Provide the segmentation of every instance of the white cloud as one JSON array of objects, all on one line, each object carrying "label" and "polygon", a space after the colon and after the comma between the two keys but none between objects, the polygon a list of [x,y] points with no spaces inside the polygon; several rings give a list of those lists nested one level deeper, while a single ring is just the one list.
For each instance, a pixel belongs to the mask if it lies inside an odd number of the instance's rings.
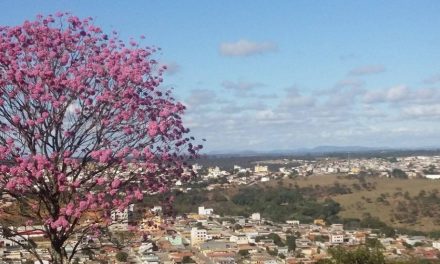
[{"label": "white cloud", "polygon": [[248,96],[252,95],[250,94],[255,88],[264,86],[265,85],[261,83],[251,82],[238,81],[236,82],[230,81],[223,81],[221,84],[225,89],[234,91],[234,93],[238,96]]},{"label": "white cloud", "polygon": [[339,81],[336,83],[336,87],[348,87],[359,88],[363,86],[364,85],[364,81],[358,79],[348,78],[347,79],[343,79]]},{"label": "white cloud", "polygon": [[440,74],[435,74],[437,75],[433,75],[429,77],[424,80],[424,83],[429,84],[435,84],[440,83]]},{"label": "white cloud", "polygon": [[185,102],[190,109],[205,105],[208,105],[216,102],[218,98],[217,97],[216,93],[212,90],[206,89],[193,89],[195,90],[191,90],[191,92],[188,98],[187,98]]},{"label": "white cloud", "polygon": [[389,101],[393,102],[397,102],[405,100],[409,98],[410,92],[408,88],[404,85],[400,85],[392,87],[387,91],[387,92],[386,96]]},{"label": "white cloud", "polygon": [[258,101],[247,104],[239,105],[234,102],[232,103],[227,104],[220,108],[220,111],[224,113],[237,114],[239,114],[244,111],[249,111],[262,110],[266,109],[266,105],[263,103],[259,101]]},{"label": "white cloud", "polygon": [[433,105],[415,105],[407,107],[405,107],[402,111],[403,114],[407,116],[414,117],[439,117],[440,115],[440,104],[435,104]]},{"label": "white cloud", "polygon": [[425,88],[420,88],[422,89],[418,89],[415,93],[415,98],[419,100],[437,100],[438,95],[438,91],[437,89]]},{"label": "white cloud", "polygon": [[295,87],[293,86],[286,89],[285,88],[286,94],[286,95],[282,101],[280,103],[280,108],[287,111],[291,108],[293,108],[312,107],[315,103],[315,98],[310,96],[301,94],[301,92]]},{"label": "white cloud", "polygon": [[232,57],[248,56],[270,52],[277,51],[277,45],[271,42],[254,42],[242,39],[236,42],[224,43],[220,43],[220,53],[225,56],[234,56]]},{"label": "white cloud", "polygon": [[364,94],[363,99],[363,101],[366,103],[370,104],[383,102],[386,100],[385,93],[382,91],[368,91]]},{"label": "white cloud", "polygon": [[349,73],[349,75],[357,76],[362,75],[368,75],[382,73],[386,71],[386,68],[382,65],[367,65],[359,67],[352,69]]},{"label": "white cloud", "polygon": [[[440,92],[432,88],[413,88],[403,85],[397,85],[378,90],[369,90],[356,82],[347,81],[340,85],[332,86],[328,89],[317,90],[313,91],[291,87],[279,94],[277,99],[265,100],[255,97],[226,102],[220,92],[205,89],[193,90],[188,100],[198,106],[186,117],[194,127],[195,135],[208,139],[207,151],[222,149],[238,150],[250,147],[255,150],[268,149],[266,150],[331,144],[335,145],[398,146],[424,144],[428,145],[438,139],[435,133],[440,134],[440,125],[435,125],[432,120],[440,120]],[[255,83],[235,81],[222,83],[224,88],[234,91],[253,91]],[[422,128],[418,134],[413,131],[416,127]],[[432,129],[432,132],[424,132],[424,128]],[[411,143],[406,139],[411,138]],[[248,142],[256,142],[255,145]]]},{"label": "white cloud", "polygon": [[404,85],[398,85],[396,86],[390,87],[389,89],[378,91],[367,91],[363,96],[363,101],[366,103],[381,103],[383,102],[396,103],[408,100],[414,100],[418,98],[413,93],[413,92]]}]

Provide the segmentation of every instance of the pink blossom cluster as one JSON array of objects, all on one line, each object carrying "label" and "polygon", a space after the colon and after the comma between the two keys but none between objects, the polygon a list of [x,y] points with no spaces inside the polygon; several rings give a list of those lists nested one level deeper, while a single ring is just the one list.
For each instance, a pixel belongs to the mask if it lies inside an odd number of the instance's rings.
[{"label": "pink blossom cluster", "polygon": [[144,194],[165,190],[176,178],[180,178],[187,160],[196,156],[201,146],[192,144],[192,138],[186,136],[190,131],[183,126],[182,117],[185,107],[173,98],[170,90],[164,90],[160,87],[166,67],[161,67],[153,57],[158,49],[154,47],[141,47],[137,42],[130,42],[128,46],[114,33],[109,36],[92,23],[92,18],[80,19],[65,12],[45,17],[39,16],[35,21],[25,21],[22,25],[13,27],[0,27],[0,145],[0,188],[24,203],[30,200],[18,198],[25,197],[39,200],[29,207],[36,222],[44,223],[51,238],[65,241],[77,228],[87,213],[96,213],[104,217],[113,209],[121,210],[135,201],[144,199]]}]

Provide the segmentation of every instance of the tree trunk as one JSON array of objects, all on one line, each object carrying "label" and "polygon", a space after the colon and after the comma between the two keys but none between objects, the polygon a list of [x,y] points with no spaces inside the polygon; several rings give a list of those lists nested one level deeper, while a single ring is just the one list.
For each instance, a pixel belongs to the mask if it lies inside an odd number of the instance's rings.
[{"label": "tree trunk", "polygon": [[63,252],[64,252],[64,250],[63,248],[58,246],[52,245],[51,254],[52,259],[51,264],[67,264],[68,262],[68,260],[66,256]]}]

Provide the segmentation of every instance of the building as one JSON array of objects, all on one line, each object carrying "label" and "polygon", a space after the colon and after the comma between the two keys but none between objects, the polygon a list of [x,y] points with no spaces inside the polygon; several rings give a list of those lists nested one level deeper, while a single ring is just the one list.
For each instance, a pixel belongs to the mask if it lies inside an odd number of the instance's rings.
[{"label": "building", "polygon": [[191,244],[192,246],[197,245],[206,241],[207,239],[207,230],[203,229],[193,228],[191,230]]},{"label": "building", "polygon": [[202,206],[200,207],[198,207],[198,214],[201,215],[212,215],[214,210],[211,208],[206,208]]},{"label": "building", "polygon": [[298,220],[287,220],[286,222],[287,224],[295,226],[299,226],[300,225],[300,221]]},{"label": "building", "polygon": [[260,221],[261,219],[260,213],[253,213],[251,216],[251,220],[256,221]]},{"label": "building", "polygon": [[270,181],[270,178],[268,177],[262,177],[261,180],[261,182],[266,182]]},{"label": "building", "polygon": [[344,241],[344,235],[341,233],[333,233],[335,234],[330,234],[329,239],[331,244],[342,244]]},{"label": "building", "polygon": [[154,213],[161,213],[163,210],[162,206],[156,205],[150,210]]},{"label": "building", "polygon": [[198,171],[202,169],[204,167],[198,164],[195,164],[193,165],[192,166],[193,171],[197,172]]},{"label": "building", "polygon": [[426,178],[435,180],[436,179],[440,179],[440,175],[428,174],[424,176],[426,177]]},{"label": "building", "polygon": [[315,219],[314,222],[315,225],[325,226],[326,225],[326,221],[322,219]]},{"label": "building", "polygon": [[207,177],[210,178],[215,178],[219,177],[223,175],[223,173],[217,165],[216,167],[212,167],[208,168],[208,173]]},{"label": "building", "polygon": [[112,210],[111,214],[111,218],[114,223],[127,223],[131,220],[133,219],[134,213],[134,204],[132,204],[130,205],[122,211],[116,210]]},{"label": "building", "polygon": [[244,245],[249,244],[249,238],[245,235],[232,235],[229,239],[230,242],[234,242],[238,245]]},{"label": "building", "polygon": [[256,165],[254,169],[255,173],[267,173],[269,172],[268,167],[269,166],[260,166],[259,164],[257,165]]},{"label": "building", "polygon": [[344,231],[343,224],[332,224],[330,227],[331,232],[340,232]]}]

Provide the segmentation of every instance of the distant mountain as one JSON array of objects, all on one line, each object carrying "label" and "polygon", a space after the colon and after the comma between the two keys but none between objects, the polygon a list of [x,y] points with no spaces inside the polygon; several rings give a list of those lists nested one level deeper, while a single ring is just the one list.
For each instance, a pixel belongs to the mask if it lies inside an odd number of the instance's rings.
[{"label": "distant mountain", "polygon": [[361,152],[376,151],[380,150],[389,149],[390,148],[375,148],[371,147],[355,146],[318,146],[316,147],[309,150],[309,151],[313,153],[320,153],[318,152],[327,153],[331,153],[350,152]]},{"label": "distant mountain", "polygon": [[386,150],[390,150],[393,148],[381,147],[383,148],[375,147],[353,146],[316,146],[318,147],[310,148],[286,149],[279,150],[261,151],[248,150],[238,151],[213,151],[206,154],[211,155],[220,155],[247,156],[270,155],[278,155],[301,154],[311,154],[334,153],[342,153],[349,152],[353,153],[366,152],[372,152]]}]

